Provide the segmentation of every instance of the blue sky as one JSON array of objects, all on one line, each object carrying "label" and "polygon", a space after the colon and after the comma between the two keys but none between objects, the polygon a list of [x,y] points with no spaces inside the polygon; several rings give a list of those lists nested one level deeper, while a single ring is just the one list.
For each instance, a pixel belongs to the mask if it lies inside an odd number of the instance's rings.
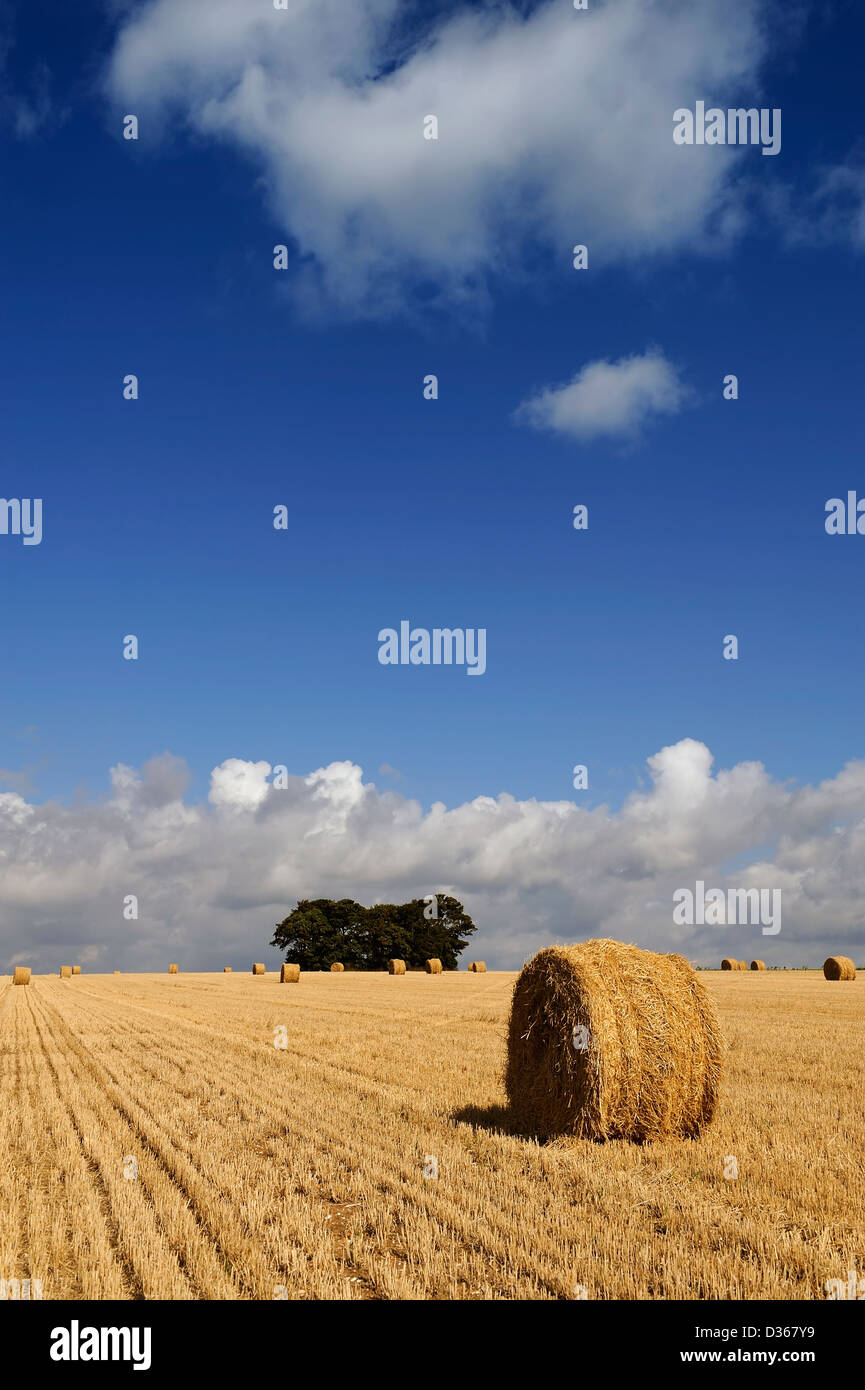
[{"label": "blue sky", "polygon": [[[711,189],[680,235],[632,235],[625,251],[606,254],[602,223],[590,239],[590,270],[572,270],[570,246],[583,238],[592,187],[571,211],[572,234],[516,225],[507,264],[476,262],[471,296],[442,293],[433,256],[377,314],[353,292],[336,304],[302,291],[301,271],[352,255],[351,241],[328,253],[326,226],[299,230],[279,154],[205,128],[199,104],[162,92],[134,45],[134,26],[152,7],[6,5],[3,123],[3,496],[43,498],[43,544],[0,535],[0,641],[3,653],[0,789],[69,806],[106,797],[112,765],[138,767],[166,750],[189,765],[188,802],[207,798],[211,770],[228,758],[282,764],[298,776],[343,760],[425,809],[500,795],[613,809],[647,781],[646,758],[686,738],[707,745],[720,769],[757,760],[774,782],[820,783],[863,755],[861,579],[865,538],[825,535],[825,500],[864,487],[861,411],[862,144],[859,66],[865,19],[855,6],[733,7],[769,26],[751,77],[730,79],[730,102],[783,109],[782,153],[709,149],[676,152],[730,163],[717,186],[735,190],[735,230],[719,232]],[[657,347],[690,393],[682,409],[646,420],[636,436],[580,438],[514,420],[520,402],[602,360],[617,362]],[[487,629],[487,672],[380,666],[376,633],[407,618],[415,625]],[[670,82],[670,112],[707,94],[698,69],[691,86]],[[122,111],[142,109],[140,140],[120,139]],[[272,269],[272,246],[291,245],[289,273]],[[403,42],[418,40],[415,10],[402,6]],[[125,373],[139,375],[140,400],[121,399]],[[139,661],[121,659],[124,634],[140,637]],[[724,634],[740,637],[739,661],[721,659]],[[589,766],[588,792],[570,785],[575,762]],[[834,204],[824,185],[828,168],[844,170]],[[573,531],[574,504],[589,506],[589,531]],[[741,398],[724,402],[721,381],[736,372]],[[422,399],[425,373],[439,375],[439,400]],[[288,505],[289,531],[273,530],[272,508]],[[434,156],[447,155],[446,120]]]}]

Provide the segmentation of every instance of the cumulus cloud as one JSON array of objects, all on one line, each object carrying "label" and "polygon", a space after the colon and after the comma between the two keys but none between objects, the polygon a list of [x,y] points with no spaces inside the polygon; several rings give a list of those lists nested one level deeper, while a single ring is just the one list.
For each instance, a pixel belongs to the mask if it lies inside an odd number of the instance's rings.
[{"label": "cumulus cloud", "polygon": [[563,434],[584,442],[600,437],[635,437],[648,422],[659,416],[678,413],[691,395],[681,381],[677,368],[657,349],[650,349],[641,355],[633,355],[616,361],[598,360],[585,365],[568,384],[542,389],[518,408],[516,418],[534,427]]},{"label": "cumulus cloud", "polygon": [[[674,146],[672,112],[699,97],[726,107],[754,97],[766,51],[759,0],[617,0],[578,12],[561,0],[542,0],[529,10],[488,1],[425,17],[423,33],[408,40],[400,0],[293,0],[286,12],[237,0],[209,0],[203,24],[200,0],[150,0],[130,11],[119,32],[107,79],[112,98],[143,117],[142,142],[157,140],[159,126],[180,121],[200,136],[230,142],[252,156],[264,174],[274,215],[301,258],[297,295],[354,314],[388,314],[404,308],[421,289],[425,302],[478,303],[491,273],[517,275],[526,246],[542,246],[548,265],[566,264],[575,240],[589,245],[592,266],[690,249],[716,251],[740,230],[743,212],[734,177],[749,156],[739,149]],[[439,121],[439,140],[423,139],[423,119],[432,113]]]},{"label": "cumulus cloud", "polygon": [[[0,793],[0,970],[24,960],[38,970],[54,970],[72,955],[94,970],[153,970],[177,958],[186,969],[212,969],[262,958],[274,926],[302,896],[353,897],[367,903],[450,892],[462,899],[478,924],[477,953],[499,968],[513,968],[545,944],[608,934],[652,949],[681,951],[701,963],[717,963],[722,955],[759,956],[770,963],[815,964],[837,950],[861,960],[865,946],[865,762],[855,760],[818,786],[781,784],[757,761],[715,771],[708,747],[686,738],[648,758],[646,785],[630,793],[620,810],[488,795],[449,809],[437,802],[428,810],[393,790],[381,791],[350,761],[269,781],[270,765],[231,758],[213,769],[207,801],[185,802],[186,767],[167,753],[138,770],[117,767],[108,800],[95,804],[35,804],[17,792]],[[782,888],[781,935],[763,937],[758,926],[676,926],[673,921],[673,892],[701,880],[714,888]],[[139,921],[123,921],[123,898],[132,893],[139,899]]]}]

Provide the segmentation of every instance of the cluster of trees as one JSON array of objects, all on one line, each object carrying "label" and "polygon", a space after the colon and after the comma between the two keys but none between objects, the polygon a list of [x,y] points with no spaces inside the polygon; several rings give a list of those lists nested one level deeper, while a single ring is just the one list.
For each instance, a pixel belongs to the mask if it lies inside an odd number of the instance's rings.
[{"label": "cluster of trees", "polygon": [[445,894],[412,901],[402,904],[378,904],[368,908],[352,900],[303,900],[275,929],[271,944],[283,950],[287,961],[299,964],[302,970],[325,970],[338,960],[350,971],[384,971],[390,958],[404,959],[407,969],[422,969],[428,958],[440,958],[444,970],[457,969],[459,956],[477,929],[459,901]]}]

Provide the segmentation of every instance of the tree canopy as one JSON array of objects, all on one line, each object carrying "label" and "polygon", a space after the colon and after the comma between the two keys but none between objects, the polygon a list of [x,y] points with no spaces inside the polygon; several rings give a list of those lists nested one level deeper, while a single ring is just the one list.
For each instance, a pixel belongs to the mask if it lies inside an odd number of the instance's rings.
[{"label": "tree canopy", "polygon": [[422,898],[401,904],[377,904],[367,908],[352,900],[301,900],[285,919],[277,924],[270,944],[284,950],[286,961],[299,964],[302,970],[325,970],[338,960],[350,971],[384,971],[390,958],[405,959],[407,969],[422,969],[428,958],[440,958],[444,970],[457,969],[459,956],[477,928],[456,898],[437,894],[433,904]]}]

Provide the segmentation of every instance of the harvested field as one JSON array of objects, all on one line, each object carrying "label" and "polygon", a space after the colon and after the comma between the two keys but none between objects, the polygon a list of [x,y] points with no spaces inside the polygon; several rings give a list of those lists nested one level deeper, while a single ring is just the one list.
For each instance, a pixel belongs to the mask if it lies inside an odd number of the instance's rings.
[{"label": "harvested field", "polygon": [[[571,1299],[578,1283],[600,1299],[823,1299],[825,1281],[865,1267],[865,1173],[861,1164],[865,981],[829,989],[821,972],[701,973],[729,1044],[717,1114],[698,1139],[639,1143],[559,1138],[543,1145],[510,1132],[502,1076],[513,973],[410,972],[396,989],[388,975],[306,973],[298,991],[282,990],[277,976],[186,974],[82,976],[73,989],[58,976],[34,975],[25,990],[0,976],[0,1268],[3,1278],[41,1278],[44,1299],[273,1299],[283,1285],[289,1299]],[[736,1181],[723,1176],[731,1154],[739,1167]],[[437,1178],[423,1176],[430,1155],[436,1158]]]}]

